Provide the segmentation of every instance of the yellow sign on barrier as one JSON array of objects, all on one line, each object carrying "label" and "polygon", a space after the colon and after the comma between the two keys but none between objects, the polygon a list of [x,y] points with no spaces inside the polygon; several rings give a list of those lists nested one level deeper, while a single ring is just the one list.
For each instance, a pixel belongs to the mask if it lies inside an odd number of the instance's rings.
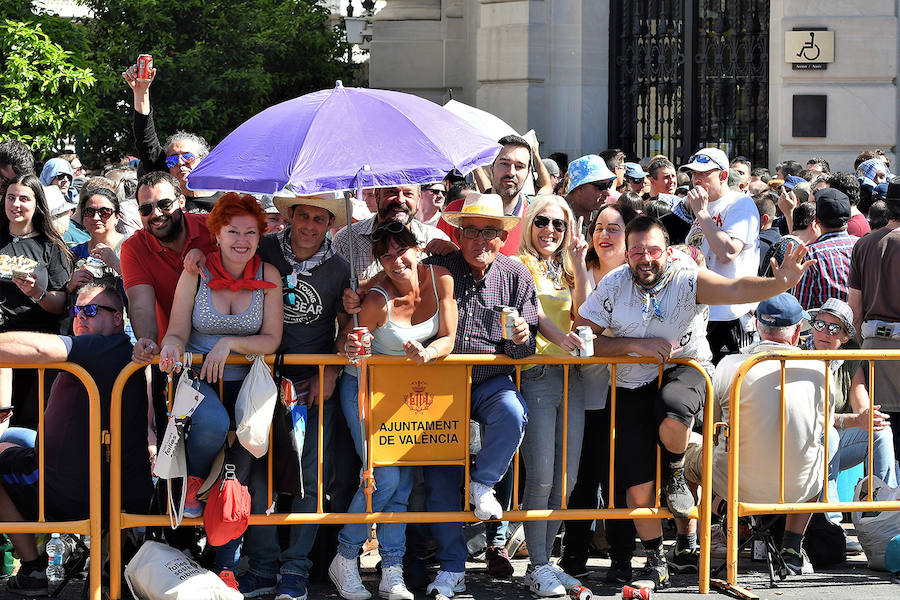
[{"label": "yellow sign on barrier", "polygon": [[407,366],[370,366],[370,382],[372,391],[371,408],[372,456],[374,466],[402,463],[435,464],[464,461],[468,455],[466,436],[468,429],[465,407],[469,385],[466,365],[430,365],[426,370]]}]

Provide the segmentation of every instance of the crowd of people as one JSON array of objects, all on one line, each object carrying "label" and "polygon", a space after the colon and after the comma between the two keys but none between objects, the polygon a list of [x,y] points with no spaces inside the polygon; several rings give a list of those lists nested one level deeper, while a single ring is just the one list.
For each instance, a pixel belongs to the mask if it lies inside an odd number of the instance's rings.
[{"label": "crowd of people", "polygon": [[[0,364],[76,362],[99,384],[105,428],[114,378],[128,362],[157,363],[133,377],[124,391],[124,510],[142,513],[151,505],[153,460],[167,420],[165,387],[186,351],[203,356],[199,387],[204,396],[186,431],[185,517],[202,516],[211,468],[220,449],[245,477],[254,514],[267,511],[266,458],[256,458],[233,439],[235,399],[248,368],[224,363],[229,355],[357,353],[365,346],[352,317],[371,332],[372,353],[407,357],[420,365],[454,354],[498,354],[517,359],[587,353],[649,357],[654,364],[619,364],[614,382],[604,365],[526,364],[517,385],[513,365],[481,365],[471,369],[471,417],[483,428],[467,487],[476,518],[487,521],[486,567],[495,578],[512,576],[503,512],[512,509],[512,460],[519,449],[525,473],[521,509],[595,508],[607,502],[611,417],[615,425],[615,506],[652,507],[656,501],[657,448],[661,448],[664,503],[676,518],[676,541],[667,557],[660,519],[614,520],[605,523],[610,582],[650,581],[658,591],[670,585],[670,572],[697,573],[696,503],[706,386],[702,372],[669,359],[695,359],[713,379],[716,420],[727,419],[730,384],[741,361],[758,350],[900,348],[900,308],[896,274],[900,255],[900,183],[893,183],[888,158],[878,151],[862,152],[850,172],[831,172],[827,160],[783,161],[773,173],[713,147],[702,148],[677,169],[669,156],[636,157],[616,148],[571,160],[560,154],[545,158],[521,136],[503,137],[495,161],[467,177],[450,172],[443,181],[372,189],[349,211],[337,195],[256,197],[229,191],[189,190],[186,178],[210,151],[202,137],[180,131],[161,144],[155,130],[148,88],[131,66],[122,76],[133,93],[136,158],[91,177],[72,153],[49,159],[39,171],[29,147],[15,139],[0,142],[0,254],[31,259],[34,268],[0,277]],[[866,459],[870,415],[874,423],[874,474],[896,487],[900,374],[879,360],[869,381],[869,366],[854,361],[789,361],[786,372],[785,502],[816,501],[822,492],[822,464],[829,460],[831,478]],[[34,370],[0,370],[0,522],[35,519],[38,476],[45,481],[47,519],[79,519],[88,515],[87,394],[70,373],[56,374],[44,408],[44,472],[37,473],[38,376]],[[357,477],[364,452],[359,426],[359,366],[288,366],[283,371],[307,406],[323,405],[324,456],[318,456],[318,410],[311,410],[299,464],[275,447],[276,487],[285,510],[314,513],[320,484],[333,512],[364,512],[367,499]],[[389,600],[413,599],[411,588],[450,597],[465,590],[466,540],[461,522],[420,525],[381,523],[376,529],[382,569],[378,595]],[[318,527],[292,524],[285,540],[274,526],[253,526],[213,550],[209,563],[226,583],[250,598],[274,591],[279,600],[306,599]],[[777,363],[748,375],[742,386],[741,498],[759,502],[777,502],[780,401]],[[586,521],[530,521],[523,526],[530,557],[524,583],[538,596],[563,596],[586,573],[592,525]],[[373,511],[460,510],[463,468],[377,466]],[[327,573],[344,599],[371,598],[359,574],[358,557],[371,531],[364,524],[341,527]],[[34,595],[47,592],[46,563],[31,534],[8,534],[22,562],[6,585],[13,594]],[[801,545],[809,515],[790,515],[780,551],[788,570],[800,575],[806,562]],[[727,491],[727,453],[721,441],[713,448],[715,507]],[[439,568],[432,578],[426,572],[429,545]],[[636,538],[647,561],[635,573]],[[562,557],[550,560],[562,527]],[[518,311],[507,325],[501,318],[504,306]],[[615,415],[607,400],[616,388]],[[524,194],[529,177],[536,194]]]}]

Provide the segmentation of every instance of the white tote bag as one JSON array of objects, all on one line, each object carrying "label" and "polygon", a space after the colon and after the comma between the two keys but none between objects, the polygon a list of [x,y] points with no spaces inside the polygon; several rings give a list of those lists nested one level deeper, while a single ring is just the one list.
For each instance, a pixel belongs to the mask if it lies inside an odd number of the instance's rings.
[{"label": "white tote bag", "polygon": [[175,529],[182,521],[184,504],[186,496],[186,482],[183,482],[180,501],[176,502],[173,496],[172,479],[187,478],[184,432],[185,427],[192,414],[205,397],[199,390],[199,380],[195,372],[188,368],[191,361],[191,353],[185,353],[185,366],[178,381],[172,408],[162,442],[159,447],[154,467],[154,475],[167,481],[167,499],[169,508],[170,524]]},{"label": "white tote bag", "polygon": [[251,368],[238,393],[235,405],[236,434],[241,445],[257,458],[264,456],[269,447],[269,435],[278,394],[278,389],[262,356],[254,356]]},{"label": "white tote bag", "polygon": [[142,600],[240,600],[244,597],[240,592],[228,587],[217,575],[205,569],[179,551],[159,542],[146,541],[125,568],[124,574],[125,580],[133,596]]}]

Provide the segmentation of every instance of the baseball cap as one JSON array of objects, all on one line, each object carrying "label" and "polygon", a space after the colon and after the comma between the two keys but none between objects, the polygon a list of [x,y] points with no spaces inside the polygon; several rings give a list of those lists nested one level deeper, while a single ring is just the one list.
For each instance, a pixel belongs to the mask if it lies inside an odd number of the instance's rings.
[{"label": "baseball cap", "polygon": [[631,162],[625,162],[624,165],[626,170],[625,172],[625,176],[630,178],[639,179],[643,179],[649,174],[643,170],[639,164]]},{"label": "baseball cap", "polygon": [[806,181],[806,180],[800,177],[792,175],[787,176],[784,182],[783,187],[790,191],[793,190],[795,186],[802,183]]},{"label": "baseball cap", "polygon": [[605,161],[597,155],[585,155],[569,163],[568,172],[570,180],[567,192],[571,192],[581,185],[588,183],[597,182],[616,179],[616,175],[608,168]]},{"label": "baseball cap", "polygon": [[815,192],[814,196],[816,204],[816,217],[825,227],[841,227],[847,224],[851,215],[850,201],[846,194],[834,188],[824,188]]},{"label": "baseball cap", "polygon": [[801,306],[794,296],[786,292],[763,301],[759,303],[756,313],[756,317],[759,322],[771,327],[784,327],[794,325],[798,323],[803,319],[809,320],[810,316]]},{"label": "baseball cap", "polygon": [[726,154],[720,149],[713,147],[708,147],[700,150],[689,158],[688,163],[680,167],[680,171],[694,171],[703,172],[718,169],[728,172],[729,168],[729,162]]},{"label": "baseball cap", "polygon": [[829,314],[840,320],[845,329],[852,337],[856,337],[856,331],[853,325],[853,312],[850,306],[845,302],[836,298],[828,298],[819,309],[809,311],[813,317],[817,317],[820,313],[824,312]]},{"label": "baseball cap", "polygon": [[547,170],[549,174],[553,176],[557,176],[561,175],[561,170],[556,161],[550,158],[543,158],[542,161]]}]

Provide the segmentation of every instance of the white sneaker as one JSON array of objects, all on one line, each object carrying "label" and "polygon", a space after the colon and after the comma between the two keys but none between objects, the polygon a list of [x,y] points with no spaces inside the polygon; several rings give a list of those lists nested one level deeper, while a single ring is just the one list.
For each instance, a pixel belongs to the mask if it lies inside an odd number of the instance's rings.
[{"label": "white sneaker", "polygon": [[470,485],[470,501],[474,506],[474,515],[481,521],[502,519],[503,510],[499,502],[496,500],[493,489],[483,484],[471,480]]},{"label": "white sneaker", "polygon": [[452,598],[455,594],[464,592],[466,591],[465,580],[465,572],[452,572],[439,570],[433,582],[428,585],[426,589],[426,594],[430,596],[439,594],[448,598]]},{"label": "white sneaker", "polygon": [[335,585],[340,596],[348,600],[368,600],[371,596],[362,583],[358,570],[356,559],[348,559],[337,553],[331,563],[328,570],[328,575]]},{"label": "white sneaker", "polygon": [[414,594],[408,590],[404,582],[401,563],[387,568],[382,567],[382,575],[379,587],[379,596],[386,600],[414,600]]},{"label": "white sneaker", "polygon": [[580,580],[568,574],[557,564],[549,563],[549,566],[553,569],[554,573],[561,584],[568,590],[570,590],[575,587],[582,585]]},{"label": "white sneaker", "polygon": [[524,581],[528,585],[531,592],[542,597],[565,596],[567,592],[564,586],[557,577],[554,568],[549,564],[544,564],[537,567],[530,565],[526,571]]}]

